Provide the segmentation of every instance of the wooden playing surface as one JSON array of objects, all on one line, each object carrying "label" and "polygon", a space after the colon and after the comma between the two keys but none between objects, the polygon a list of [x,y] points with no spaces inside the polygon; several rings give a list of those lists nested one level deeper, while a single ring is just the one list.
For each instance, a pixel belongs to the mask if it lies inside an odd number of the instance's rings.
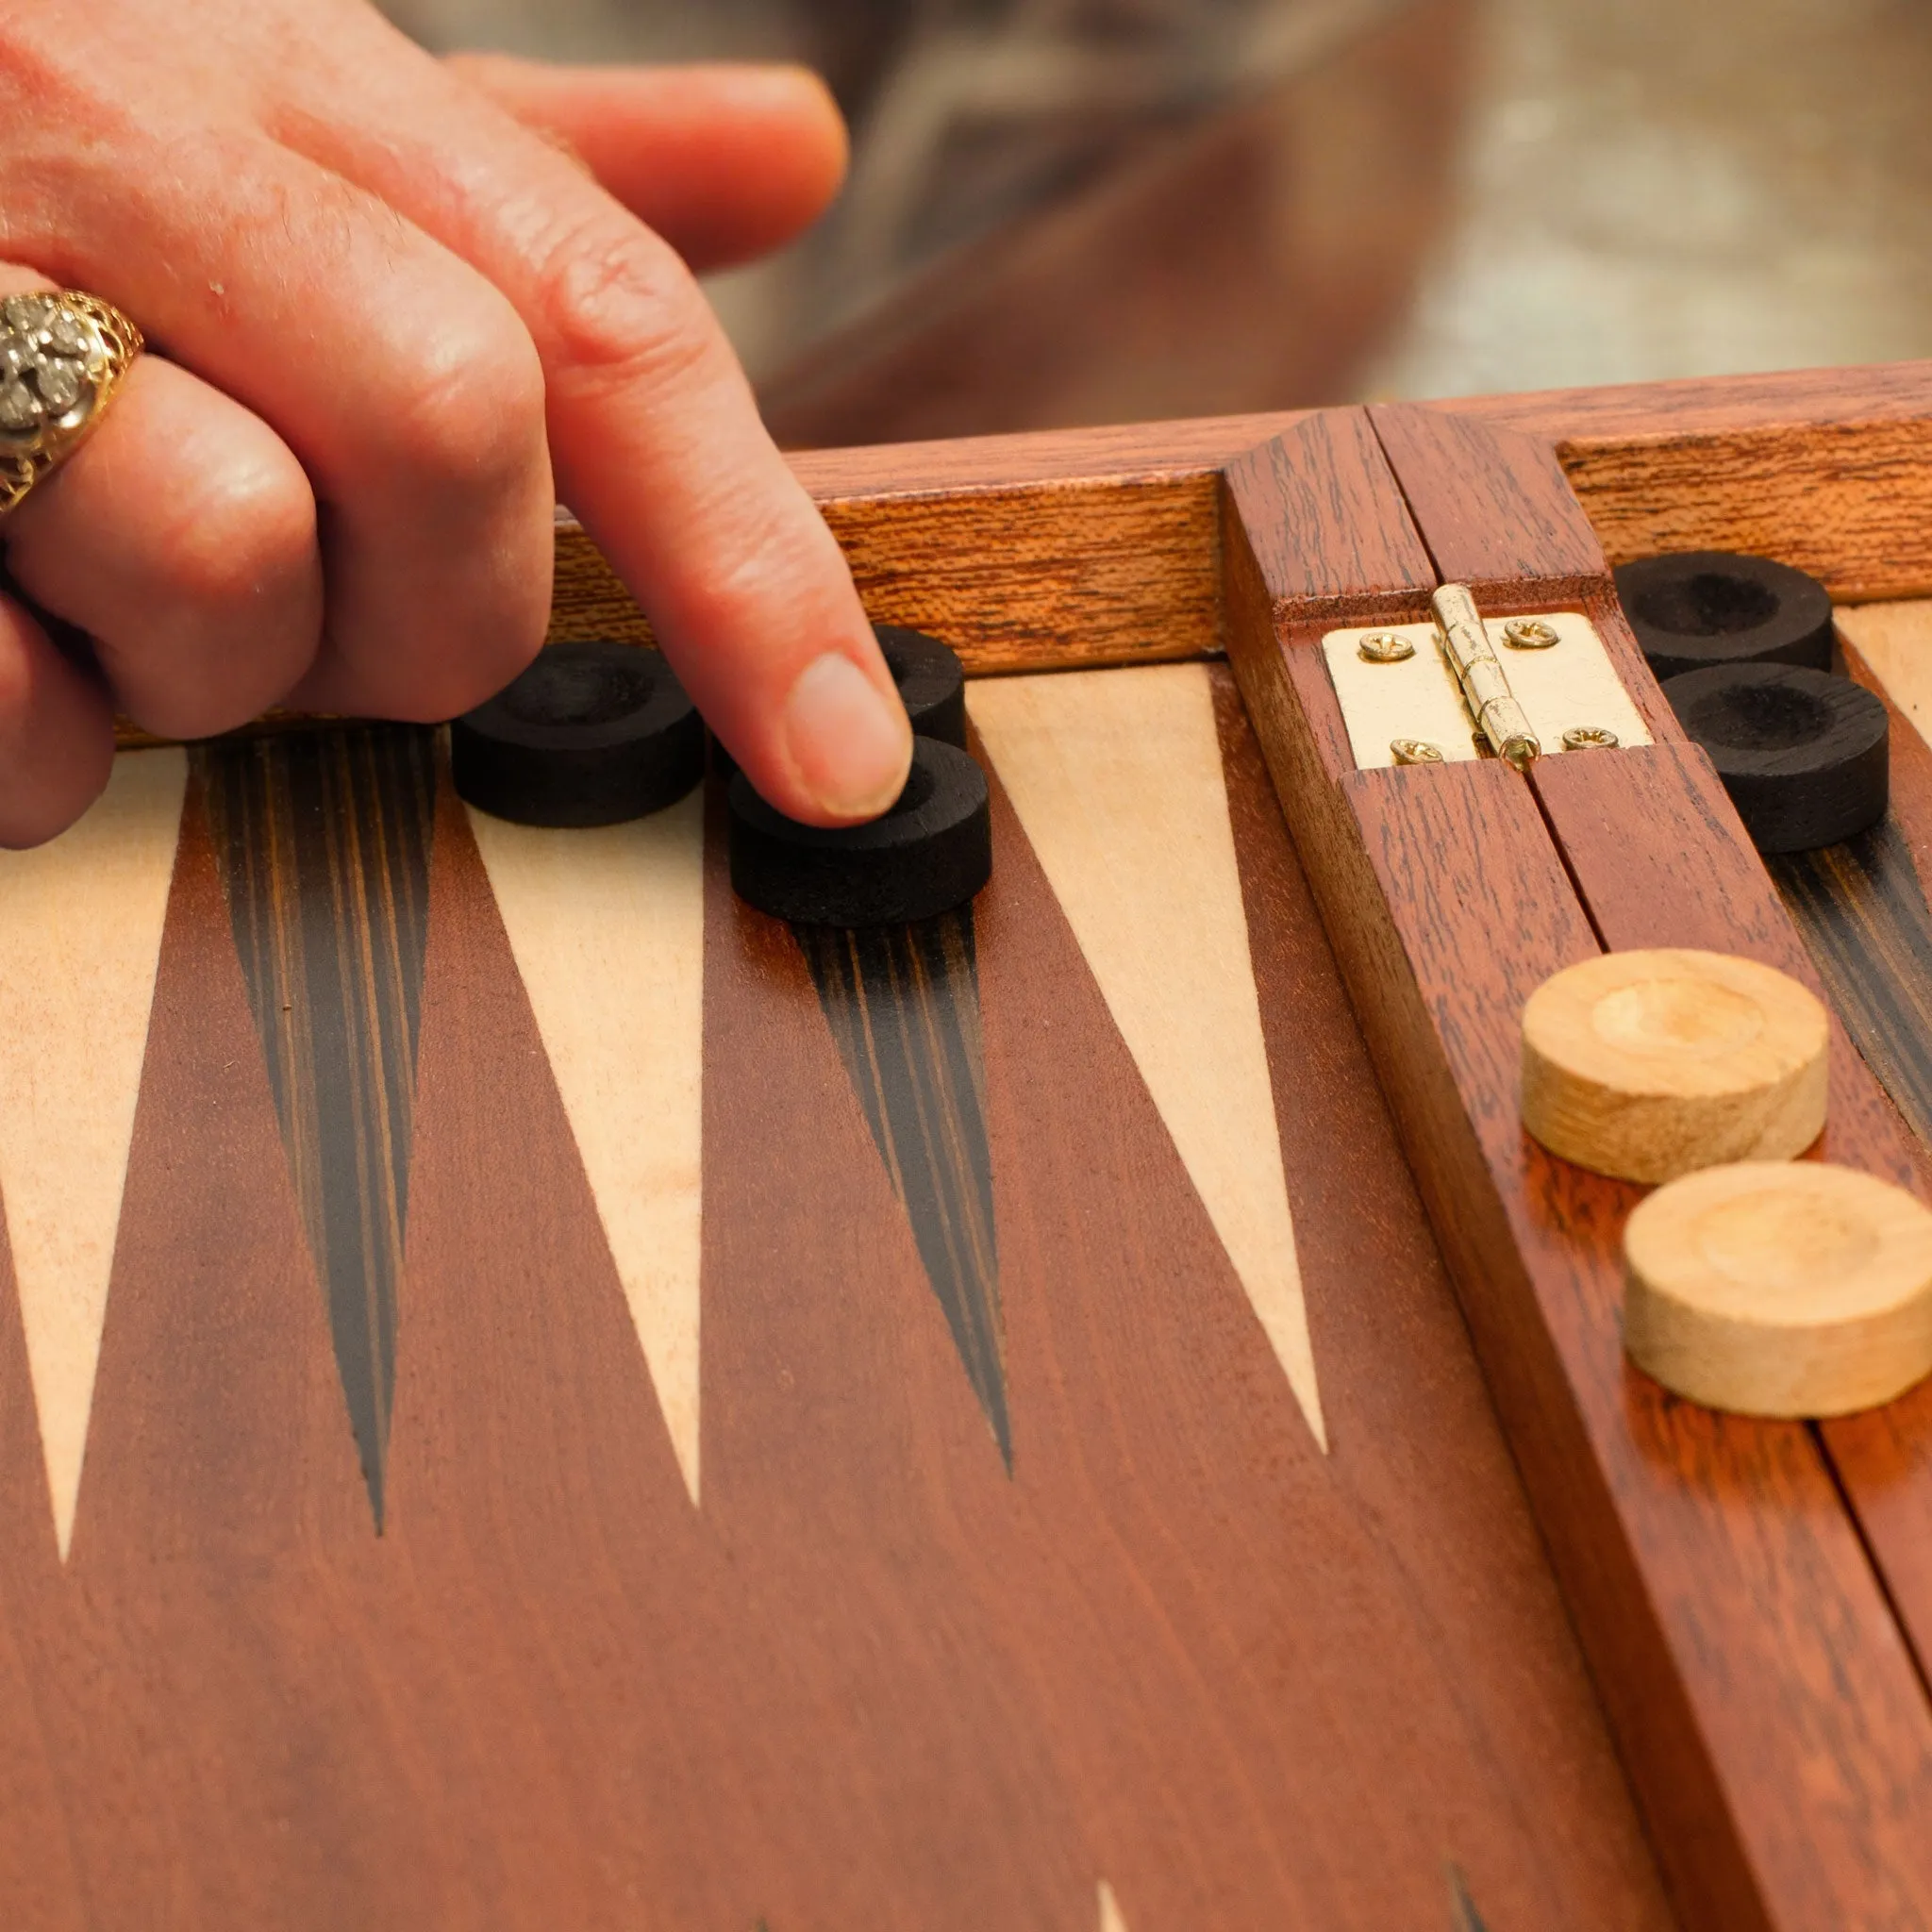
[{"label": "wooden playing surface", "polygon": [[[1932,1393],[1819,1428],[1724,1419],[1664,1397],[1621,1354],[1617,1238],[1640,1190],[1570,1170],[1524,1140],[1515,1113],[1516,1016],[1546,973],[1607,947],[1680,943],[1750,952],[1825,988],[1839,1015],[1826,1154],[1925,1191],[1932,784],[1932,373],[1907,369],[1644,392],[1358,410],[800,458],[879,618],[927,623],[981,670],[969,707],[994,797],[995,876],[970,912],[870,936],[787,928],[732,898],[715,789],[635,827],[532,833],[467,811],[430,731],[340,726],[122,754],[108,799],[54,846],[0,860],[0,1189],[12,1291],[0,1300],[0,1922],[28,1925],[948,1927],[1906,1925],[1932,1924]],[[1614,605],[1606,558],[1717,542],[1789,557],[1846,597],[1848,662],[1896,706],[1893,816],[1865,841],[1768,873],[1660,700]],[[1318,643],[1327,627],[1420,615],[1439,580],[1473,583],[1486,610],[1591,613],[1657,743],[1545,760],[1355,772]],[[560,530],[557,636],[642,626],[570,527]]]},{"label": "wooden playing surface", "polygon": [[[974,708],[995,780],[996,878],[970,913],[913,936],[800,937],[731,897],[714,803],[608,834],[536,834],[468,817],[425,733],[392,731],[125,754],[107,807],[142,857],[109,900],[84,841],[0,865],[0,914],[34,881],[36,933],[15,940],[7,1117],[86,1067],[89,1110],[123,1122],[125,1193],[107,1136],[57,1165],[0,1140],[14,1284],[0,1328],[0,1696],[8,1738],[0,1877],[16,1924],[1024,1925],[1666,1924],[1650,1857],[1231,679],[1192,664],[1004,684]],[[153,1004],[142,1054],[90,1047],[104,980],[143,962],[91,958],[89,936],[139,890]],[[64,1224],[106,1238],[27,1249],[18,1230]]]}]

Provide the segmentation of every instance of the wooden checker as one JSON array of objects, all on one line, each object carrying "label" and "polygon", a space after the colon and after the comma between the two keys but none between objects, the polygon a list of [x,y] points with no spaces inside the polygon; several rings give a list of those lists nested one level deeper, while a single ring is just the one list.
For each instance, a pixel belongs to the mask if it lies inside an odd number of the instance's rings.
[{"label": "wooden checker", "polygon": [[[729,893],[716,787],[659,818],[578,835],[482,824],[456,801],[434,733],[301,722],[193,751],[128,749],[99,814],[39,856],[0,857],[0,1714],[9,1738],[0,1869],[8,1923],[765,1926],[1807,1926],[1932,1924],[1932,1395],[1812,1425],[1725,1415],[1669,1395],[1624,1355],[1622,1237],[1640,1191],[1552,1158],[1523,1133],[1522,1012],[1552,973],[1641,946],[1737,952],[1830,993],[1828,1159],[1924,1193],[1915,979],[1932,758],[1906,730],[1883,843],[1767,869],[1659,696],[1614,602],[1608,562],[1669,547],[1777,554],[1865,603],[1932,586],[1932,372],[1902,370],[1357,410],[799,457],[875,617],[946,637],[976,674],[967,709],[993,792],[995,876],[967,913],[848,938],[763,919]],[[1420,620],[1439,582],[1469,584],[1485,612],[1580,612],[1656,742],[1541,761],[1356,770],[1320,641],[1331,629]],[[556,637],[648,636],[643,621],[572,525],[559,525]],[[1910,679],[1874,634],[1866,675],[1907,715]]]},{"label": "wooden checker", "polygon": [[1533,992],[1523,1013],[1523,1114],[1524,1128],[1551,1152],[1603,1174],[1653,1184],[1725,1161],[1790,1158],[1813,1143],[1824,1126],[1828,1093],[1829,1024],[1823,1002],[1789,975],[1747,958],[1687,948],[1642,948],[1597,956],[1558,971]]},{"label": "wooden checker", "polygon": [[1821,1163],[1751,1161],[1707,1169],[1657,1191],[1634,1211],[1624,1231],[1627,1287],[1623,1332],[1633,1359],[1677,1393],[1718,1408],[1771,1417],[1835,1416],[1889,1403],[1932,1372],[1932,1212],[1910,1194],[1863,1173]]}]

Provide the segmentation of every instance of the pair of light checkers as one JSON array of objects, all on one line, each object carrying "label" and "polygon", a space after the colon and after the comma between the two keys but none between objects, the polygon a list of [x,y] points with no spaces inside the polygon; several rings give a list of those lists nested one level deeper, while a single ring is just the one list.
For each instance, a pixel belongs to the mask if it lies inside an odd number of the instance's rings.
[{"label": "pair of light checkers", "polygon": [[1557,973],[1531,995],[1522,1020],[1522,1110],[1524,1128],[1552,1153],[1601,1174],[1660,1186],[1632,1211],[1625,1227],[1624,1339],[1631,1358],[1671,1391],[1715,1408],[1786,1419],[1832,1416],[1889,1402],[1932,1372],[1932,1213],[1910,1193],[1871,1174],[1797,1157],[1814,1145],[1826,1124],[1830,1024],[1821,1001],[1791,977],[1756,960],[1710,952],[1657,948],[1600,955]]},{"label": "pair of light checkers", "polygon": [[[734,890],[758,909],[793,922],[851,927],[912,922],[953,909],[970,900],[990,878],[991,858],[990,801],[984,774],[967,751],[963,675],[958,658],[942,641],[908,628],[880,625],[874,631],[916,735],[908,784],[891,810],[866,824],[832,829],[804,825],[774,810],[736,769],[728,785],[730,868]],[[624,823],[663,808],[688,794],[705,774],[708,742],[704,723],[660,652],[608,641],[551,645],[510,686],[451,724],[452,772],[458,793],[480,810],[515,823],[548,827],[589,827]]]}]

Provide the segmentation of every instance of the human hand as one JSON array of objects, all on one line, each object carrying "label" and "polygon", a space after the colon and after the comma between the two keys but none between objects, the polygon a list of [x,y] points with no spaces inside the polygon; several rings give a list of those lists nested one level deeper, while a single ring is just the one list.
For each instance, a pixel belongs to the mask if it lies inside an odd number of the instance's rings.
[{"label": "human hand", "polygon": [[37,0],[0,9],[0,293],[55,284],[92,291],[128,312],[162,354],[141,357],[94,433],[0,525],[13,579],[33,602],[93,636],[104,681],[63,656],[20,603],[0,595],[0,843],[34,843],[71,822],[106,782],[114,706],[158,734],[192,738],[232,727],[275,703],[428,721],[462,710],[508,681],[537,650],[548,617],[555,498],[568,501],[641,603],[691,695],[765,795],[794,817],[829,824],[883,810],[904,781],[910,738],[836,543],[761,428],[750,391],[691,274],[772,246],[813,219],[837,186],[845,153],[836,108],[811,77],[784,69],[566,70],[482,56],[435,61],[358,0],[207,0],[188,13],[160,0]]}]

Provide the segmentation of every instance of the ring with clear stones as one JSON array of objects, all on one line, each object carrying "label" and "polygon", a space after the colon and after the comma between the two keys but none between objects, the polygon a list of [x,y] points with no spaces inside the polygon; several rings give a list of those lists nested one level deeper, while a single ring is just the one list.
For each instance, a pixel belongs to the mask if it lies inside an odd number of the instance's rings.
[{"label": "ring with clear stones", "polygon": [[0,520],[12,511],[36,485],[63,462],[100,419],[144,344],[141,330],[112,305],[78,291],[18,293],[0,299]]}]

